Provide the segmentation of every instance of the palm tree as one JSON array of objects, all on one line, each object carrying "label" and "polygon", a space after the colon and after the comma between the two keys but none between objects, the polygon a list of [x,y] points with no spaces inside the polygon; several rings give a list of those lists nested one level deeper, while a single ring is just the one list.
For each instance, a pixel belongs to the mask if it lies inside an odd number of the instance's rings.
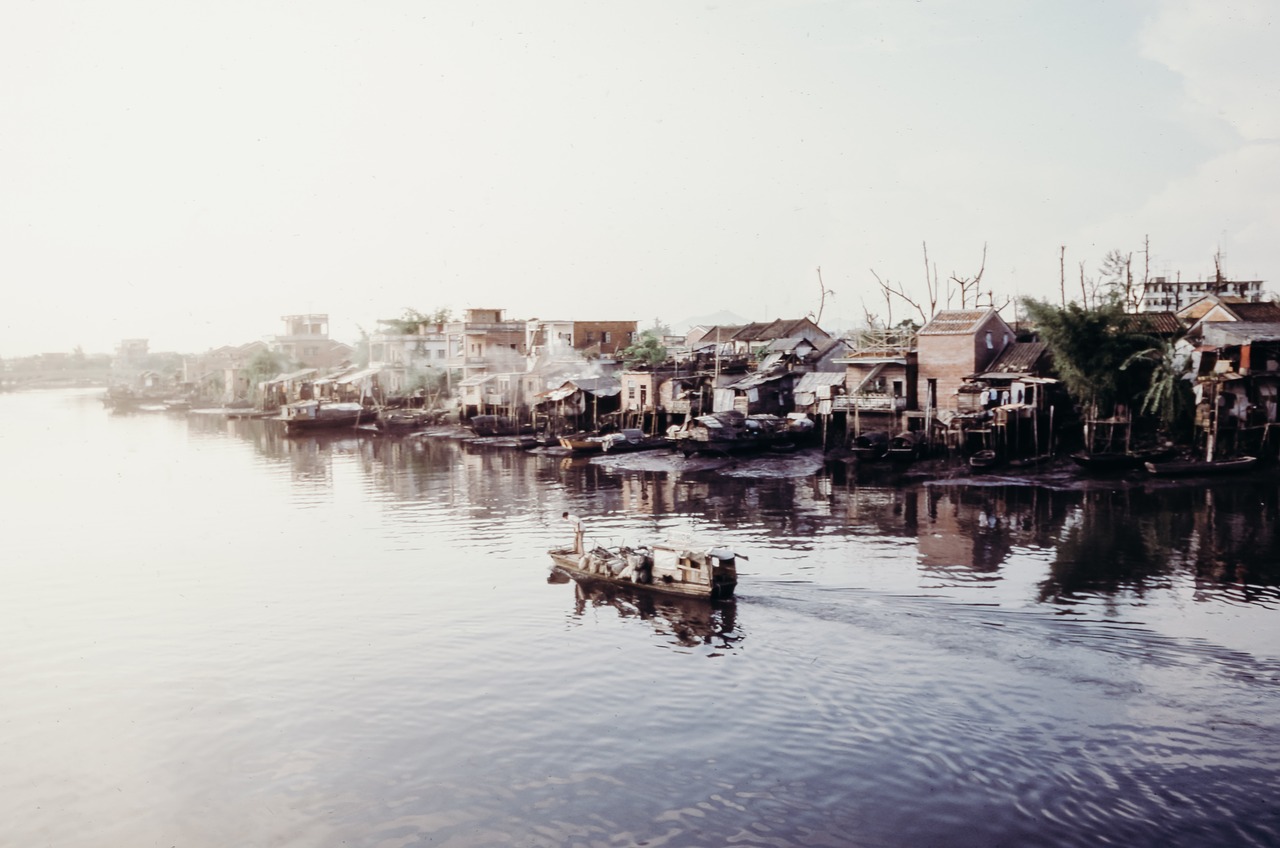
[{"label": "palm tree", "polygon": [[1190,358],[1178,350],[1176,345],[1165,341],[1153,340],[1152,346],[1136,352],[1129,356],[1121,366],[1121,370],[1127,370],[1132,365],[1143,361],[1151,367],[1150,378],[1142,399],[1141,414],[1156,414],[1161,427],[1168,433],[1180,428],[1193,404],[1192,394],[1186,378],[1190,368]]}]

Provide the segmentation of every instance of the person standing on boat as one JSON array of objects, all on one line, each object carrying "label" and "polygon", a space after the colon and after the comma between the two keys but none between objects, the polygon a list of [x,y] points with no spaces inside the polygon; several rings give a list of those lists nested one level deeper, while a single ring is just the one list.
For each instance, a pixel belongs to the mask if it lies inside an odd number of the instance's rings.
[{"label": "person standing on boat", "polygon": [[562,513],[562,519],[570,524],[573,530],[574,536],[574,552],[580,554],[585,553],[584,546],[584,526],[581,518],[566,511]]}]

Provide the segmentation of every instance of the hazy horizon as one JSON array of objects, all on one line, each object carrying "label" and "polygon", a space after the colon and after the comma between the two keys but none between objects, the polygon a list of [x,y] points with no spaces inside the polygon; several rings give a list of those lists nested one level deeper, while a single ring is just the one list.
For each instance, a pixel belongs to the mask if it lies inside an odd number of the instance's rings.
[{"label": "hazy horizon", "polygon": [[[157,4],[125,0],[100,6],[55,2],[15,6],[0,37],[7,156],[0,160],[0,269],[5,285],[0,357],[59,351],[109,352],[122,338],[147,337],[153,350],[194,352],[280,333],[280,315],[327,312],[333,337],[347,342],[406,309],[501,307],[509,317],[652,322],[728,310],[753,320],[803,316],[819,309],[818,266],[829,291],[823,324],[844,325],[888,312],[876,276],[924,297],[924,242],[939,279],[976,273],[986,244],[985,292],[1058,299],[1062,246],[1068,298],[1114,248],[1132,254],[1136,274],[1211,277],[1217,251],[1229,277],[1268,280],[1277,264],[1280,111],[1274,107],[1278,57],[1272,7],[1261,2],[1079,3],[751,1],[722,6],[675,3],[285,4]],[[915,316],[900,300],[891,320]]]}]

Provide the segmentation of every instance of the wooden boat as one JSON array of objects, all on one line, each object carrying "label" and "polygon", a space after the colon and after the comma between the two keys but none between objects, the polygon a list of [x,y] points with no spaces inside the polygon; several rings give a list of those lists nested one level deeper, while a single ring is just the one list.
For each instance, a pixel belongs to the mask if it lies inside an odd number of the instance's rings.
[{"label": "wooden boat", "polygon": [[922,431],[905,431],[893,437],[890,441],[887,452],[890,460],[897,463],[907,463],[912,462],[921,456],[925,446],[924,435]]},{"label": "wooden boat", "polygon": [[778,442],[790,441],[784,419],[768,414],[757,414],[748,416],[736,411],[726,411],[696,417],[671,430],[669,437],[674,446],[687,456],[697,453],[730,454],[763,450]]},{"label": "wooden boat", "polygon": [[733,594],[737,581],[736,562],[737,554],[727,547],[692,543],[666,542],[632,548],[624,546],[612,550],[599,547],[581,554],[569,548],[553,549],[548,552],[556,568],[576,579],[593,580],[669,594],[712,599],[729,597]]},{"label": "wooden boat", "polygon": [[577,454],[585,454],[598,453],[603,450],[602,436],[586,433],[574,433],[564,435],[559,437],[559,445]]},{"label": "wooden boat", "polygon": [[1052,454],[1041,454],[1030,456],[1013,458],[1006,461],[1009,467],[1022,469],[1029,468],[1034,468],[1049,462],[1054,458]]},{"label": "wooden boat", "polygon": [[359,424],[375,420],[377,415],[376,410],[354,402],[336,402],[309,400],[292,403],[282,407],[279,419],[284,423],[287,434],[291,435],[321,430],[347,427],[353,428]]},{"label": "wooden boat", "polygon": [[1160,463],[1150,462],[1145,463],[1146,470],[1154,476],[1167,477],[1180,477],[1203,476],[1236,473],[1249,470],[1257,466],[1259,458],[1251,456],[1241,458],[1206,461],[1202,460],[1172,461]]},{"label": "wooden boat", "polygon": [[505,416],[493,415],[476,415],[469,419],[466,425],[475,432],[477,436],[485,437],[492,436],[506,436],[530,434],[534,431],[531,424],[522,425]]},{"label": "wooden boat", "polygon": [[888,433],[883,431],[874,431],[859,435],[853,439],[851,449],[856,459],[862,462],[876,461],[886,456],[890,445],[890,438]]},{"label": "wooden boat", "polygon": [[1173,445],[1128,452],[1079,452],[1071,454],[1070,458],[1079,466],[1092,472],[1113,472],[1141,468],[1146,462],[1158,462],[1175,457],[1177,450]]},{"label": "wooden boat", "polygon": [[635,428],[624,428],[617,432],[605,435],[601,437],[602,450],[607,453],[622,453],[671,447],[671,442],[663,436],[648,436],[642,430]]},{"label": "wooden boat", "polygon": [[978,451],[969,457],[968,462],[971,469],[982,470],[991,468],[999,464],[1000,460],[998,453],[994,450],[988,449]]},{"label": "wooden boat", "polygon": [[380,411],[375,424],[379,430],[391,435],[411,433],[429,426],[435,422],[436,414],[427,410],[417,409],[389,409]]}]

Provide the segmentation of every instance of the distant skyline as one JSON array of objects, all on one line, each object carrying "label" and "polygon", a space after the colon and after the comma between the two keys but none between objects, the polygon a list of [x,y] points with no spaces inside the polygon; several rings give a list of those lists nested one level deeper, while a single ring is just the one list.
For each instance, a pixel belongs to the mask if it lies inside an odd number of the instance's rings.
[{"label": "distant skyline", "polygon": [[[509,317],[673,322],[726,309],[752,321],[801,316],[818,310],[817,267],[831,292],[822,323],[837,327],[888,314],[875,275],[924,296],[923,242],[940,278],[973,275],[987,245],[984,287],[999,297],[1059,298],[1059,251],[1064,246],[1068,297],[1078,297],[1080,268],[1094,278],[1108,250],[1130,252],[1140,277],[1144,236],[1150,238],[1152,275],[1210,277],[1219,250],[1228,276],[1276,283],[1280,249],[1280,43],[1273,3],[1213,0],[1078,2],[744,0],[725,5],[670,2],[284,3],[47,2],[10,5],[0,35],[0,146],[0,357],[58,351],[110,352],[121,338],[148,337],[152,350],[195,352],[279,333],[282,314],[327,312],[333,337],[347,342],[406,309],[501,307]],[[893,321],[915,315],[895,301]]]}]

